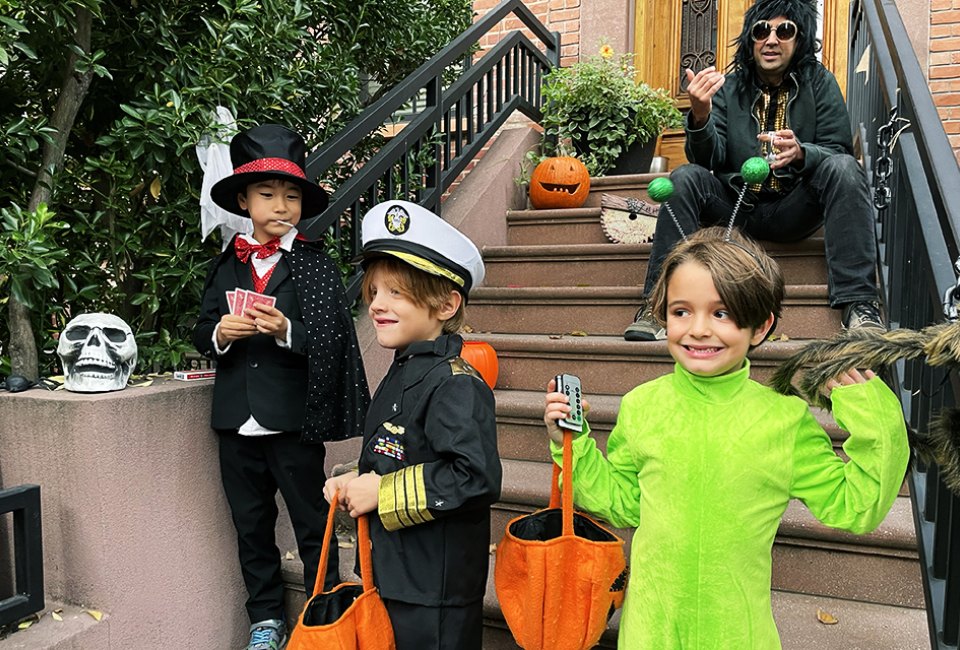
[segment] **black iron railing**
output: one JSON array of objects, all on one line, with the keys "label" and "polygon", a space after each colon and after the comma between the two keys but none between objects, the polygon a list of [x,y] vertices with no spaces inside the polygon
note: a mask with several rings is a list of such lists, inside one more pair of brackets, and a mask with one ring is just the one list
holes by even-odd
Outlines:
[{"label": "black iron railing", "polygon": [[[441,196],[515,110],[538,122],[540,118],[542,76],[559,63],[560,33],[549,32],[520,0],[505,0],[392,90],[364,110],[357,118],[307,159],[307,175],[317,179],[344,158],[352,149],[401,113],[410,118],[405,127],[333,193],[328,208],[316,218],[304,222],[300,229],[309,239],[317,239],[331,229],[341,247],[342,258],[352,258],[359,249],[360,230],[358,226],[363,213],[379,201],[406,198],[440,214]],[[510,33],[477,62],[471,62],[479,40],[509,14],[515,14],[543,45],[544,53],[520,32]],[[446,88],[442,79],[453,66],[461,66],[461,75]],[[348,296],[355,297],[359,291],[358,274],[348,280]]]},{"label": "black iron railing", "polygon": [[15,591],[13,595],[0,601],[0,627],[21,619],[44,609],[44,592],[41,529],[40,487],[35,485],[23,485],[13,488],[0,490],[0,515],[13,514],[13,537],[15,572]]},{"label": "black iron railing", "polygon": [[[957,284],[953,264],[960,253],[960,171],[896,5],[888,0],[854,0],[851,4],[851,42],[848,89],[848,104],[855,132],[859,135],[875,192],[882,279],[891,326],[918,329],[943,319],[941,304],[946,289]],[[938,467],[917,465],[909,479],[914,508],[932,648],[939,650],[957,648],[960,631],[960,499],[945,488],[938,476]],[[917,362],[899,364],[893,371],[909,426],[921,434],[928,430],[930,421],[941,409],[959,404],[960,386],[946,371]]]}]

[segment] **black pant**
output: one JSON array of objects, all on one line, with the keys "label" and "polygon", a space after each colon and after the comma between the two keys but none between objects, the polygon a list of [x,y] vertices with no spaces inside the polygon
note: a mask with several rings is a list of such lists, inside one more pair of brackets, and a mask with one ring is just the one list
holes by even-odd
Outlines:
[{"label": "black pant", "polygon": [[397,650],[481,650],[483,629],[482,600],[472,605],[453,607],[431,607],[384,599],[394,633]]},{"label": "black pant", "polygon": [[[325,448],[322,444],[312,445],[300,444],[300,433],[283,433],[257,437],[242,436],[234,432],[218,432],[222,481],[237,533],[241,571],[248,593],[246,606],[251,622],[273,619],[284,619],[280,553],[276,545],[275,532],[277,517],[276,493],[279,488],[290,515],[304,569],[304,585],[309,597],[315,584],[329,504],[323,498]],[[325,584],[327,590],[339,583],[337,541],[335,535],[331,542]]]},{"label": "black pant", "polygon": [[[830,303],[834,308],[852,302],[877,300],[876,267],[877,251],[873,209],[864,172],[853,156],[839,154],[826,157],[812,174],[804,178],[788,193],[772,197],[749,197],[739,210],[735,226],[754,238],[774,242],[792,242],[807,238],[823,225]],[[689,163],[678,168],[670,175],[676,191],[668,202],[684,233],[689,236],[702,226],[727,225],[738,195],[703,167]],[[643,295],[649,297],[658,278],[664,258],[682,237],[666,208],[660,208]]]}]

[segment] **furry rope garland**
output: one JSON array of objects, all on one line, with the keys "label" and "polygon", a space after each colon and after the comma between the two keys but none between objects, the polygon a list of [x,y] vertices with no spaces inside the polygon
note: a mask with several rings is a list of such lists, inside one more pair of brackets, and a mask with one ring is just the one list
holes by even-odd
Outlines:
[{"label": "furry rope garland", "polygon": [[[906,329],[887,331],[869,328],[846,330],[830,339],[813,341],[779,366],[771,380],[771,387],[782,394],[799,396],[814,405],[830,409],[832,404],[823,392],[827,381],[849,368],[881,368],[902,360],[923,359],[928,366],[960,367],[960,322],[948,322],[930,326],[919,331]],[[928,434],[921,436],[908,430],[910,446],[922,460],[937,462],[944,484],[956,494],[960,496],[960,408],[950,408],[944,410],[930,422]],[[793,379],[800,372],[799,384],[794,385]]]}]

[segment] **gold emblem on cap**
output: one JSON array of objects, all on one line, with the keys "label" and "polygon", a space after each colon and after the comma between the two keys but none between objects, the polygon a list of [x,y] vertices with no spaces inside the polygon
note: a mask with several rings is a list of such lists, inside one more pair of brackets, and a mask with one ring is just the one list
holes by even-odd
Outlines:
[{"label": "gold emblem on cap", "polygon": [[406,209],[400,205],[394,205],[389,208],[385,215],[385,225],[388,231],[395,235],[401,235],[407,232],[410,222],[410,216]]}]

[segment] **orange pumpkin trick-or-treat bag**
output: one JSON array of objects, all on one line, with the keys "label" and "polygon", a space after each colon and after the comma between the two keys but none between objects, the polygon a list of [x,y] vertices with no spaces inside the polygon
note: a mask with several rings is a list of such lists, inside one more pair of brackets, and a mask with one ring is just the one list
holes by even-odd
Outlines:
[{"label": "orange pumpkin trick-or-treat bag", "polygon": [[314,594],[307,602],[290,637],[286,650],[396,650],[392,627],[387,611],[373,583],[371,551],[367,515],[357,518],[358,539],[357,544],[362,583],[340,583],[329,592],[323,592],[323,582],[326,569],[338,494],[330,507]]},{"label": "orange pumpkin trick-or-treat bag", "polygon": [[623,602],[626,578],[626,566],[621,539],[587,516],[573,511],[572,462],[572,432],[564,431],[562,500],[558,492],[557,479],[558,469],[555,464],[550,507],[512,520],[497,548],[495,571],[495,587],[503,615],[518,645],[526,650],[586,650],[597,644],[610,616]]}]

